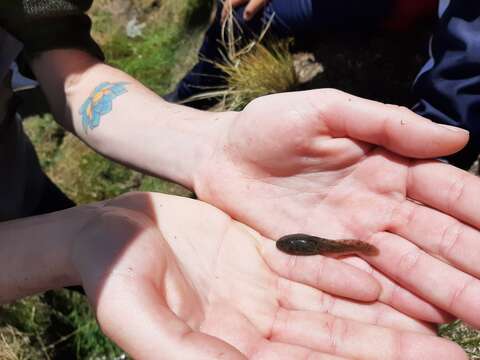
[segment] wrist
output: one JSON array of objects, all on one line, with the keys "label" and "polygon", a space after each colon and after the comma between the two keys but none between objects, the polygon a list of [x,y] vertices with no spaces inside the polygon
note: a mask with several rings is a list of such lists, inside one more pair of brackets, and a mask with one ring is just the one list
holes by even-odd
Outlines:
[{"label": "wrist", "polygon": [[48,277],[44,290],[60,288],[70,286],[82,285],[81,279],[74,262],[74,251],[76,244],[86,240],[83,236],[84,230],[92,220],[99,216],[103,207],[103,203],[96,203],[87,205],[79,206],[50,214],[41,215],[43,226],[37,230],[41,237],[42,242],[38,245],[42,247],[41,253],[46,253],[46,258],[40,261],[44,263],[43,268],[52,269],[44,274]]},{"label": "wrist", "polygon": [[157,141],[155,153],[158,158],[154,172],[158,176],[167,178],[194,191],[197,182],[207,164],[214,160],[214,154],[227,135],[232,122],[236,116],[236,112],[213,112],[201,111],[182,106],[168,104],[173,108],[167,109],[168,113],[160,117],[166,120],[159,131],[167,131],[169,136],[162,137],[165,141]]},{"label": "wrist", "polygon": [[0,223],[0,275],[0,302],[7,302],[47,290],[80,284],[80,279],[72,261],[72,251],[74,243],[78,239],[78,235],[87,222],[96,216],[98,204],[73,208],[49,214]]}]

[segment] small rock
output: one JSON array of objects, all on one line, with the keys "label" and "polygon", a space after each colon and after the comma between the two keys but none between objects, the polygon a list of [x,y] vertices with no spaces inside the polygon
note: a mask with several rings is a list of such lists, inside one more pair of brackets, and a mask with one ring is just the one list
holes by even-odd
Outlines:
[{"label": "small rock", "polygon": [[135,38],[141,36],[142,36],[142,30],[145,28],[146,24],[144,23],[138,23],[137,19],[138,18],[134,17],[128,21],[126,25],[126,35],[131,38]]},{"label": "small rock", "polygon": [[319,74],[324,72],[324,68],[322,64],[315,61],[315,56],[311,53],[301,52],[293,55],[294,61],[294,68],[299,82],[302,84],[309,82]]}]

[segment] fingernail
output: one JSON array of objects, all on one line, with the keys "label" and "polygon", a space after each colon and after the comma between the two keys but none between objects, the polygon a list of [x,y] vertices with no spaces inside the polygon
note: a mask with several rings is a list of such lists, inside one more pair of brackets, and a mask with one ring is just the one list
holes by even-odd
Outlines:
[{"label": "fingernail", "polygon": [[244,16],[243,16],[245,21],[249,21],[251,18],[251,12],[247,11],[244,12]]},{"label": "fingernail", "polygon": [[460,133],[468,133],[470,132],[462,128],[454,126],[443,124],[436,124],[439,126],[447,130]]}]

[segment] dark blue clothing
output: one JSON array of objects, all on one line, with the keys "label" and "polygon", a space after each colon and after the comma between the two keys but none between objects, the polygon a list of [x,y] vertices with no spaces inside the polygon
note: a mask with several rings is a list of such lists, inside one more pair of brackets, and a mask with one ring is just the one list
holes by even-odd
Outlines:
[{"label": "dark blue clothing", "polygon": [[441,12],[438,27],[432,38],[431,45],[431,59],[417,79],[414,85],[414,93],[420,100],[413,108],[415,112],[436,122],[462,127],[470,131],[470,141],[466,148],[447,159],[452,164],[465,169],[469,168],[475,160],[480,152],[480,2],[476,0],[452,0],[451,2],[445,1],[441,2]]},{"label": "dark blue clothing", "polygon": [[[264,9],[251,20],[246,23],[243,19],[244,6],[234,9],[234,16],[242,31],[242,39],[250,39],[258,35],[271,18],[272,20],[269,32],[279,38],[294,36],[311,36],[324,31],[348,31],[360,29],[365,30],[375,28],[388,16],[393,6],[393,0],[368,0],[364,1],[352,0],[338,0],[334,1],[316,0],[270,0]],[[206,90],[223,85],[222,72],[213,65],[210,61],[222,61],[220,41],[221,35],[221,16],[222,2],[218,0],[216,18],[206,34],[199,56],[199,61],[194,67],[181,81],[176,90],[177,100],[182,100]],[[201,60],[207,58],[210,62]]]}]

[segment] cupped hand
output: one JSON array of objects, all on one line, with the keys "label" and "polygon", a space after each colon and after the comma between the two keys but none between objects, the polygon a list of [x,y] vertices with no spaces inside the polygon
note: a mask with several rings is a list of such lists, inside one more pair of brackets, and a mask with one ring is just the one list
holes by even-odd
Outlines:
[{"label": "cupped hand", "polygon": [[222,18],[225,19],[230,11],[234,8],[245,5],[245,9],[243,14],[244,20],[248,21],[251,19],[260,11],[265,7],[269,0],[225,0],[222,11]]},{"label": "cupped hand", "polygon": [[[352,279],[363,278],[368,285],[368,275],[350,265],[330,266],[336,260],[318,257],[328,272],[313,274],[305,272],[316,258],[296,258],[275,251],[274,243],[215,208],[200,201],[157,194],[138,194],[124,196],[107,203],[97,218],[84,228],[73,248],[73,261],[104,332],[136,359],[359,359],[467,359],[458,345],[434,336],[434,332],[425,324],[412,319],[381,303],[364,303],[349,301],[322,291],[325,287],[335,294],[337,280],[354,288],[365,297],[376,293],[376,284],[372,280],[370,289],[362,287]],[[280,275],[271,269],[279,266],[288,274]]]},{"label": "cupped hand", "polygon": [[[369,271],[382,283],[381,301],[422,320],[440,322],[448,320],[450,313],[480,328],[480,219],[480,181],[472,175],[435,160],[420,160],[444,156],[460,150],[468,140],[468,133],[464,130],[436,124],[415,114],[408,109],[367,100],[331,89],[273,95],[255,100],[241,112],[232,114],[210,157],[204,161],[195,178],[195,190],[199,198],[222,209],[233,217],[273,239],[292,233],[306,233],[333,239],[357,239],[373,243],[380,251],[378,256],[362,257],[368,264],[352,256],[344,260]],[[316,263],[309,271],[318,273],[321,263]]]}]

